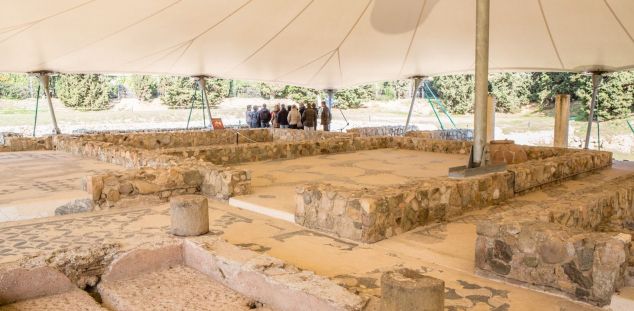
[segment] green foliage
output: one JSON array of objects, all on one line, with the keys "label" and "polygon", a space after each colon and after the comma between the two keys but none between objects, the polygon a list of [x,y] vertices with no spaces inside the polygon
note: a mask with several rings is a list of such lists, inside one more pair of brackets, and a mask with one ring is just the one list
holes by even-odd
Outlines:
[{"label": "green foliage", "polygon": [[353,109],[361,107],[361,102],[375,99],[375,93],[373,85],[364,85],[354,88],[344,89],[340,90],[335,93],[335,101],[338,108],[347,109]]},{"label": "green foliage", "polygon": [[572,101],[580,100],[576,93],[580,90],[579,89],[590,81],[589,76],[581,74],[577,74],[557,72],[552,72],[548,73],[532,73],[532,81],[529,98],[531,102],[536,102],[541,109],[545,109],[554,107],[554,100],[556,95],[561,94],[570,94]]},{"label": "green foliage", "polygon": [[157,96],[158,96],[158,82],[156,77],[144,75],[134,75],[125,80],[126,82],[139,100],[142,101],[149,101]]},{"label": "green foliage", "polygon": [[[30,94],[29,81],[30,77],[25,74],[12,74],[9,73],[5,74],[0,74],[0,98],[9,99],[25,99],[30,97],[32,95]],[[38,80],[35,80],[35,87],[37,87]]]},{"label": "green foliage", "polygon": [[473,75],[450,75],[434,77],[431,81],[431,86],[437,95],[450,112],[459,114],[463,114],[468,112],[472,112],[474,99],[474,80]]},{"label": "green foliage", "polygon": [[490,76],[489,81],[491,85],[491,93],[497,99],[496,107],[496,111],[501,112],[509,112],[513,113],[519,111],[521,106],[531,103],[529,98],[532,81],[531,73],[498,73]]},{"label": "green foliage", "polygon": [[[591,75],[585,74],[563,73],[533,73],[533,84],[531,88],[531,99],[539,103],[541,108],[549,108],[553,106],[555,94],[570,94],[573,101],[580,101],[586,108],[582,117],[587,119],[592,93],[592,82]],[[631,113],[634,106],[634,71],[624,71],[610,74],[605,74],[598,93],[598,101],[597,114],[600,120],[607,120],[626,117]]]},{"label": "green foliage", "polygon": [[316,103],[316,99],[319,93],[320,92],[314,89],[287,85],[283,89],[280,93],[280,97],[293,100],[299,104],[312,104]]},{"label": "green foliage", "polygon": [[[628,117],[630,113],[634,110],[634,71],[626,71],[608,74],[603,75],[603,80],[599,88],[597,108],[596,113],[599,120],[608,120]],[[587,108],[585,109],[586,115],[589,113],[589,105],[592,95],[592,86],[591,79],[587,78],[588,81],[577,90],[576,95],[585,105]]]},{"label": "green foliage", "polygon": [[258,87],[259,91],[261,97],[267,99],[273,99],[282,97],[285,86],[283,85],[278,84],[274,83],[258,83]]},{"label": "green foliage", "polygon": [[56,95],[66,107],[82,110],[101,110],[108,109],[110,105],[109,101],[110,97],[113,93],[113,87],[110,83],[111,78],[107,76],[92,74],[63,74],[55,77],[54,87]]},{"label": "green foliage", "polygon": [[[193,101],[196,108],[202,108],[202,93],[198,87],[197,83],[194,79],[187,77],[162,76],[159,82],[159,86],[161,93],[161,103],[168,106],[173,109],[181,109],[191,107]],[[218,105],[228,94],[229,90],[229,82],[219,79],[206,79],[206,90],[209,105],[213,107]]]}]

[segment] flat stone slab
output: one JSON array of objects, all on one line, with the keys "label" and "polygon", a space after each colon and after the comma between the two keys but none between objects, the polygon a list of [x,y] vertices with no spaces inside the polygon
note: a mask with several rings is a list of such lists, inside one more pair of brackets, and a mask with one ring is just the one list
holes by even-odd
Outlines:
[{"label": "flat stone slab", "polygon": [[142,310],[146,311],[157,310],[202,310],[219,311],[250,310],[254,309],[265,310],[271,309],[259,307],[257,302],[246,297],[228,288],[209,277],[191,268],[184,266],[177,266],[143,274],[131,279],[126,279],[118,281],[101,283],[98,288],[105,306],[113,310],[129,311]]},{"label": "flat stone slab", "polygon": [[4,306],[0,306],[0,311],[30,311],[53,310],[76,311],[108,311],[98,303],[87,293],[78,289],[76,290],[72,290],[61,294],[53,295],[22,301]]}]

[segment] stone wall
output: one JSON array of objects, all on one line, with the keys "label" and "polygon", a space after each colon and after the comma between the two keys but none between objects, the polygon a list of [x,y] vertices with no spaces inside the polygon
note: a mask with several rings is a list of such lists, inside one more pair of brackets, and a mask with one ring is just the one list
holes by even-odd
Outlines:
[{"label": "stone wall", "polygon": [[[612,165],[612,154],[608,152],[579,150],[565,152],[558,156],[553,156],[537,160],[532,160],[521,163],[507,166],[507,170],[514,174],[514,188],[515,192],[520,192],[536,188],[546,184],[564,180],[580,174],[586,173],[591,171],[608,167]],[[530,151],[533,147],[525,148]]]},{"label": "stone wall", "polygon": [[495,276],[545,288],[566,294],[574,298],[602,306],[610,303],[611,296],[624,282],[632,268],[630,249],[631,235],[618,232],[632,233],[634,221],[634,173],[600,185],[571,194],[563,198],[552,199],[538,204],[526,206],[519,210],[510,210],[493,216],[477,225],[476,258],[476,267],[478,271]]},{"label": "stone wall", "polygon": [[[375,242],[412,229],[420,225],[461,215],[468,210],[481,208],[502,202],[519,193],[611,165],[611,154],[607,152],[572,150],[558,150],[550,152],[540,147],[514,146],[535,160],[509,165],[504,173],[490,174],[461,179],[437,178],[423,179],[404,186],[375,188],[362,190],[326,185],[304,185],[297,188],[295,220],[298,224],[311,228],[335,234],[341,237],[369,243]],[[468,141],[429,140],[410,137],[366,137],[353,139],[354,150],[365,150],[392,147],[430,152],[466,154],[472,145]]]},{"label": "stone wall", "polygon": [[258,161],[284,159],[291,159],[310,156],[390,148],[396,148],[423,151],[459,154],[467,154],[471,143],[458,141],[428,140],[414,138],[394,137],[383,137],[369,137],[351,138],[347,137],[321,140],[305,140],[285,142],[281,141],[262,143],[200,147],[164,149],[160,151],[163,155],[171,157],[191,158],[213,163],[219,165],[226,165]]},{"label": "stone wall", "polygon": [[151,150],[165,148],[173,148],[218,145],[235,144],[240,144],[256,142],[268,142],[273,141],[272,131],[268,129],[228,130],[200,130],[169,132],[145,132],[115,133],[105,133],[82,135],[74,136],[83,141],[95,141],[109,143],[119,146],[123,146]]},{"label": "stone wall", "polygon": [[405,136],[410,137],[415,137],[428,139],[443,140],[454,140],[469,141],[473,141],[473,130],[469,129],[445,129],[447,130],[424,131],[411,131],[406,133]]},{"label": "stone wall", "polygon": [[407,231],[419,226],[435,221],[442,221],[461,215],[467,211],[481,208],[504,201],[513,196],[512,179],[510,173],[496,173],[458,180],[446,178],[433,178],[395,187],[381,187],[356,190],[324,184],[314,184],[297,187],[295,222],[306,227],[323,231],[345,238],[368,243],[373,243]]},{"label": "stone wall", "polygon": [[86,176],[83,181],[83,188],[94,202],[98,209],[105,209],[125,205],[126,201],[134,198],[145,197],[153,198],[166,202],[171,196],[186,194],[201,194],[222,199],[227,199],[232,196],[250,193],[250,177],[246,171],[220,167],[204,163],[183,163],[182,165],[166,168],[144,168],[127,170],[99,175]]},{"label": "stone wall", "polygon": [[54,143],[56,150],[67,152],[79,156],[97,159],[102,161],[120,165],[127,168],[150,167],[168,167],[177,165],[182,159],[158,153],[158,152],[100,141],[86,140],[81,137],[70,136],[66,135],[58,135],[54,137]]},{"label": "stone wall", "polygon": [[436,140],[456,140],[473,141],[473,130],[469,129],[451,129],[428,131],[418,131],[416,126],[410,126],[409,131],[405,132],[405,126],[383,126],[381,127],[369,127],[353,128],[346,131],[359,137],[386,136],[402,136]]},{"label": "stone wall", "polygon": [[[382,126],[380,127],[366,127],[352,128],[347,130],[347,133],[350,133],[360,137],[375,136],[402,136],[405,132],[405,126]],[[417,126],[409,126],[409,131],[417,131]]]},{"label": "stone wall", "polygon": [[25,137],[19,134],[11,133],[2,133],[2,144],[0,144],[0,152],[8,152],[29,151],[48,150],[52,150],[53,148],[52,136],[34,137]]},{"label": "stone wall", "polygon": [[337,132],[312,131],[308,131],[289,129],[284,129],[274,128],[270,130],[272,134],[273,141],[280,142],[296,142],[310,140],[314,141],[317,140],[337,139],[344,138],[352,138],[352,134]]}]

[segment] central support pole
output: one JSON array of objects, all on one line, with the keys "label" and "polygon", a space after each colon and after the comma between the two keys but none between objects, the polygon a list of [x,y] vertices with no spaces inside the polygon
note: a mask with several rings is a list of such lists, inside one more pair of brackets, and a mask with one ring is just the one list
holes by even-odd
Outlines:
[{"label": "central support pole", "polygon": [[473,166],[478,168],[482,163],[483,150],[486,144],[487,128],[487,115],[489,55],[489,24],[490,0],[477,0],[476,5],[476,30],[475,75],[475,93],[474,116],[474,143],[472,152]]},{"label": "central support pole", "polygon": [[417,76],[413,77],[413,88],[411,104],[408,113],[404,131],[402,132],[404,133],[408,132],[411,117],[416,97],[419,89],[421,85],[424,78],[424,77],[420,76]]},{"label": "central support pole", "polygon": [[334,96],[335,90],[333,89],[327,89],[326,91],[325,89],[327,96],[327,105],[329,109],[330,110],[332,114],[332,108],[334,101]]},{"label": "central support pole", "polygon": [[206,87],[206,77],[204,76],[198,76],[194,78],[196,79],[198,83],[200,88],[201,88],[203,108],[204,109],[206,104],[206,109],[207,115],[209,119],[209,125],[212,129],[213,127],[212,123],[211,121],[212,117],[210,108],[207,95]]},{"label": "central support pole", "polygon": [[596,107],[598,94],[598,90],[603,78],[602,72],[592,72],[592,78],[593,90],[592,97],[589,114],[588,121],[586,136],[585,142],[584,149],[588,149],[589,147],[591,133],[592,125],[594,117],[594,112]]},{"label": "central support pole", "polygon": [[58,126],[53,106],[49,86],[49,72],[37,72],[36,75],[39,79],[42,88],[47,99],[53,125],[55,134],[61,134],[61,132]]}]

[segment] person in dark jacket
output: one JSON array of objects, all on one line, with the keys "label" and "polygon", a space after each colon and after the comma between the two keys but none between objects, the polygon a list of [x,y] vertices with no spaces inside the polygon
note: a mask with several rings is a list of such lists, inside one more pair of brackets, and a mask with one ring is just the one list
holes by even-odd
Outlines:
[{"label": "person in dark jacket", "polygon": [[263,104],[261,109],[259,110],[258,115],[260,123],[260,127],[263,128],[267,128],[270,126],[271,116],[271,112],[267,109],[266,104]]},{"label": "person in dark jacket", "polygon": [[[299,106],[298,110],[301,117],[300,119],[303,118],[304,113],[306,109],[305,105],[302,102]],[[304,129],[303,121],[299,123],[297,127],[299,129]]]},{"label": "person in dark jacket", "polygon": [[329,131],[329,126],[331,122],[331,113],[329,109],[326,105],[326,101],[322,101],[321,106],[322,111],[321,114],[321,124],[323,127],[323,131]]},{"label": "person in dark jacket", "polygon": [[259,128],[260,126],[259,112],[259,108],[257,106],[253,106],[252,109],[253,109],[252,114],[253,114],[252,121],[252,128]]},{"label": "person in dark jacket", "polygon": [[317,118],[316,111],[313,109],[311,104],[309,104],[302,115],[302,121],[304,128],[304,130],[309,131],[314,131],[314,126],[315,128]]},{"label": "person in dark jacket", "polygon": [[289,125],[288,120],[288,112],[284,104],[282,104],[281,108],[277,115],[277,120],[279,124],[280,128],[288,128]]}]

